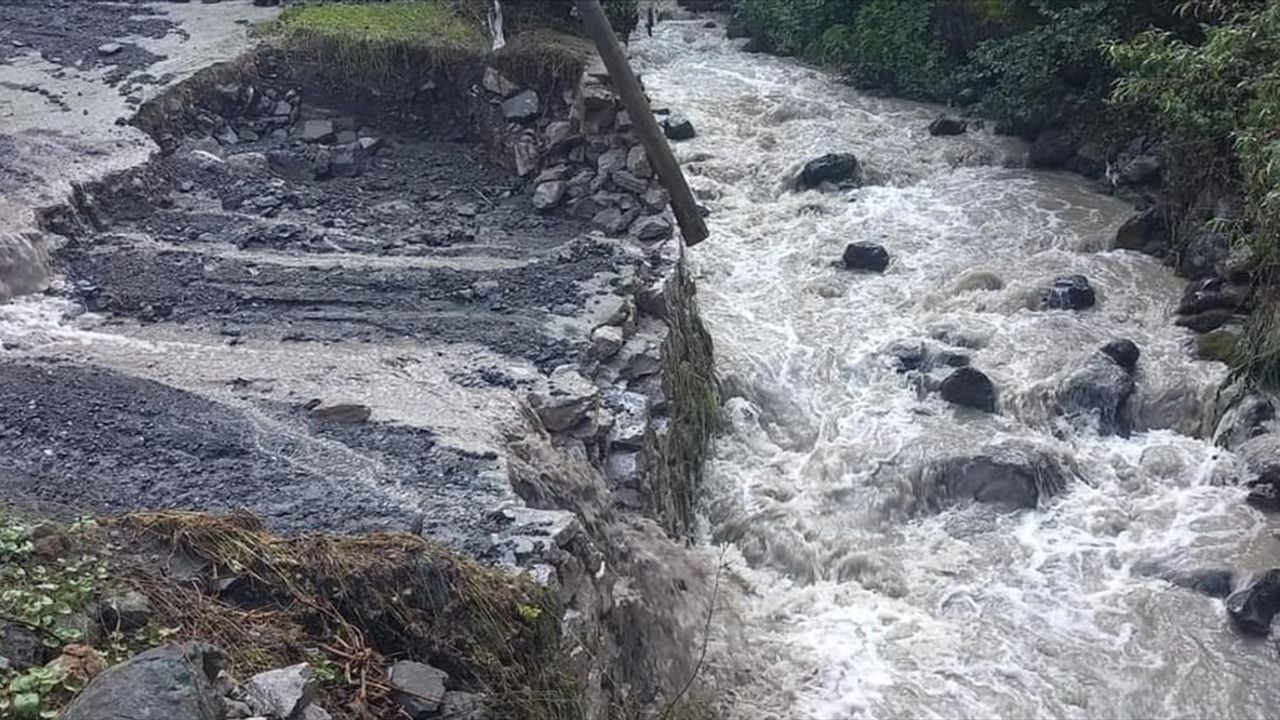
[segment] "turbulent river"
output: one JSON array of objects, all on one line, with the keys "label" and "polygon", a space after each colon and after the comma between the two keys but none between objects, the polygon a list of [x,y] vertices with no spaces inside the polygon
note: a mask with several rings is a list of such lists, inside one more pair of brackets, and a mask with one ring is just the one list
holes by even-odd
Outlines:
[{"label": "turbulent river", "polygon": [[[708,544],[723,548],[726,609],[716,624],[739,642],[713,643],[710,664],[727,671],[719,689],[734,696],[741,717],[1274,717],[1280,713],[1275,647],[1231,632],[1222,602],[1155,578],[1144,567],[1181,571],[1221,567],[1254,572],[1274,561],[1273,527],[1242,501],[1239,461],[1203,438],[1224,366],[1191,359],[1188,332],[1172,325],[1172,310],[1184,283],[1151,257],[1106,249],[1131,207],[1075,176],[1022,169],[1025,147],[977,130],[958,138],[930,137],[925,129],[941,108],[867,96],[798,61],[744,53],[700,21],[667,23],[632,45],[654,103],[689,115],[699,136],[675,147],[693,187],[710,209],[711,240],[691,250],[703,312],[716,343],[728,423],[708,468]],[[1066,459],[1074,476],[1063,490],[1029,511],[1003,512],[970,502],[937,512],[918,509],[921,470],[939,458],[968,455],[993,446],[1033,447]],[[1105,342],[1126,337],[1139,346],[1134,434],[1127,440],[1065,425],[1046,409],[1050,390]],[[1000,411],[994,416],[955,408],[895,369],[889,349],[905,342],[966,354],[997,386]],[[786,184],[805,161],[828,152],[854,152],[873,182],[845,193],[790,192]],[[1029,298],[1055,275],[1085,274],[1098,292],[1098,306],[1085,312],[1030,310]],[[882,243],[893,259],[884,274],[856,274],[832,265],[855,239]],[[973,282],[976,272],[997,276],[1001,289]]]}]

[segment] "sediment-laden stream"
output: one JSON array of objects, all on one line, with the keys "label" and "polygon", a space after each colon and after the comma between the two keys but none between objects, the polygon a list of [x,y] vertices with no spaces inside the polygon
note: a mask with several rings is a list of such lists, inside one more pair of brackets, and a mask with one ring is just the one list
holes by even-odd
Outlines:
[{"label": "sediment-laden stream", "polygon": [[[794,60],[746,54],[700,21],[668,23],[633,44],[654,102],[688,114],[699,136],[676,147],[693,188],[711,209],[712,240],[692,251],[703,311],[715,341],[731,426],[718,441],[709,473],[708,541],[726,544],[739,633],[748,643],[730,646],[718,664],[748,668],[735,676],[741,717],[1272,717],[1279,713],[1274,646],[1232,633],[1221,601],[1170,582],[1227,577],[1199,571],[1231,567],[1237,588],[1275,552],[1269,521],[1243,503],[1238,460],[1204,440],[1224,366],[1191,359],[1188,333],[1170,322],[1182,282],[1150,256],[1106,249],[1130,207],[1075,176],[1023,170],[1018,143],[975,130],[956,138],[930,137],[925,128],[940,108],[870,97]],[[1109,341],[1124,338],[1138,346],[1131,433],[1104,434],[1060,411],[1061,388]],[[788,184],[805,161],[833,151],[856,153],[868,181],[859,189],[827,193],[790,191]],[[998,413],[989,414],[948,405],[930,388],[965,361],[990,376],[998,392]],[[1009,511],[988,503],[950,502],[940,490],[1005,474],[1028,483],[1035,508]],[[1097,292],[1097,306],[1083,311],[1032,309],[1054,277],[1084,274]],[[836,266],[847,243],[879,242],[893,258],[884,274],[855,273]]]}]

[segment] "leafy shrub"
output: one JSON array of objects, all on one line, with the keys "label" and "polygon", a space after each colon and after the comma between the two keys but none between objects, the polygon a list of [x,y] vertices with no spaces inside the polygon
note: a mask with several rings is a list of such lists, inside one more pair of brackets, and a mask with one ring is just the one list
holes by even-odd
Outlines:
[{"label": "leafy shrub", "polygon": [[1043,3],[1038,7],[1043,20],[1027,30],[1010,36],[981,42],[972,54],[970,65],[963,74],[964,81],[980,88],[980,110],[1009,131],[1034,131],[1046,125],[1062,123],[1062,113],[1077,109],[1063,106],[1070,97],[1087,103],[1090,97],[1100,100],[1106,89],[1096,81],[1104,68],[1102,52],[1104,45],[1115,38],[1116,24],[1113,14],[1114,3],[1106,0],[1092,0],[1073,7]]}]

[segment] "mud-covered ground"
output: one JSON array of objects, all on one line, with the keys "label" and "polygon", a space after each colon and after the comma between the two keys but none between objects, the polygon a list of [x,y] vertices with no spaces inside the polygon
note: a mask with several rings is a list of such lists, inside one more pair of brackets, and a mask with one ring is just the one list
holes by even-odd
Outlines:
[{"label": "mud-covered ground", "polygon": [[[460,502],[491,495],[496,489],[483,487],[482,471],[493,467],[493,458],[481,458],[438,446],[429,430],[391,425],[355,425],[298,407],[248,401],[234,406],[161,384],[94,367],[52,362],[5,363],[0,392],[0,491],[7,500],[115,512],[141,508],[214,510],[251,509],[279,531],[409,529],[418,513],[439,518],[425,499]],[[449,529],[461,538],[483,533],[479,515]]]},{"label": "mud-covered ground", "polygon": [[[0,357],[0,492],[12,498],[75,509],[110,512],[139,508],[255,511],[280,531],[410,528],[418,517],[426,534],[478,555],[485,554],[496,521],[490,513],[512,493],[499,464],[500,442],[454,443],[459,397],[481,409],[498,397],[518,398],[537,384],[536,375],[584,357],[590,327],[581,319],[637,262],[574,218],[534,211],[527,190],[510,171],[491,164],[476,145],[392,137],[320,108],[306,111],[341,128],[322,140],[302,139],[306,121],[295,108],[273,136],[186,140],[151,162],[91,192],[77,210],[65,208],[46,214],[47,226],[68,238],[53,257],[64,280],[53,294],[93,317],[93,334],[53,348],[23,339],[9,339]],[[404,379],[405,394],[422,392],[384,412],[375,399],[395,363],[443,368],[449,391],[436,394]],[[135,355],[101,339],[112,334],[146,348]],[[263,368],[262,353],[284,360]],[[457,362],[474,354],[489,361]]]},{"label": "mud-covered ground", "polygon": [[558,309],[572,315],[583,300],[583,285],[598,273],[614,273],[621,267],[612,247],[581,238],[586,226],[563,217],[538,215],[507,171],[487,164],[479,147],[464,144],[379,140],[358,176],[318,180],[281,177],[295,163],[308,168],[329,148],[295,140],[267,141],[226,148],[194,142],[136,175],[116,193],[102,198],[96,216],[105,231],[75,242],[62,255],[74,291],[90,309],[139,320],[189,324],[232,337],[270,338],[283,341],[364,342],[396,338],[484,345],[500,353],[525,358],[546,370],[572,359],[576,348],[547,330],[545,318]]},{"label": "mud-covered ground", "polygon": [[94,0],[1,0],[0,6],[0,64],[18,55],[35,52],[52,64],[85,70],[109,67],[108,82],[117,83],[136,70],[152,65],[159,57],[129,40],[135,38],[160,38],[171,32],[184,32],[152,8],[133,3],[101,2]]}]

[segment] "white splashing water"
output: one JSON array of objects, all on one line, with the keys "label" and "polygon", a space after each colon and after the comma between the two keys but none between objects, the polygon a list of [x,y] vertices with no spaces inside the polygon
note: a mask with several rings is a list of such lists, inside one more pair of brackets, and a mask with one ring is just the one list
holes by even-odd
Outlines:
[{"label": "white splashing water", "polygon": [[[924,129],[939,108],[865,96],[796,61],[741,53],[716,30],[677,21],[632,44],[654,102],[690,116],[699,137],[675,146],[693,188],[711,209],[712,239],[692,251],[703,313],[714,338],[732,426],[717,442],[709,473],[711,542],[726,542],[738,624],[721,629],[746,641],[721,648],[716,666],[741,670],[721,689],[736,696],[740,717],[1275,717],[1280,711],[1274,648],[1232,634],[1221,603],[1134,571],[1152,561],[1175,569],[1265,567],[1274,542],[1266,519],[1242,503],[1237,460],[1190,434],[1198,433],[1225,368],[1189,358],[1186,332],[1170,323],[1181,281],[1148,256],[1104,250],[1130,207],[1094,191],[1081,178],[1019,169],[1023,152],[1016,142],[973,131],[961,138],[931,138]],[[1036,510],[1010,514],[972,505],[930,515],[897,511],[914,499],[910,471],[925,460],[1013,440],[1071,457],[1081,477]],[[1044,405],[1045,394],[1103,343],[1124,336],[1140,346],[1138,431],[1130,440],[1056,427]],[[885,348],[902,339],[979,348],[965,352],[999,387],[1001,415],[960,413],[933,396],[921,396],[886,359]],[[804,161],[828,152],[853,152],[879,184],[843,194],[789,193],[784,186]],[[1098,308],[1084,313],[1030,311],[1026,299],[1043,281],[1068,273],[1084,273],[1098,290]],[[894,258],[884,275],[853,274],[832,266],[848,241],[879,241]],[[965,290],[956,283],[980,270],[1003,280],[1002,290]]]}]

